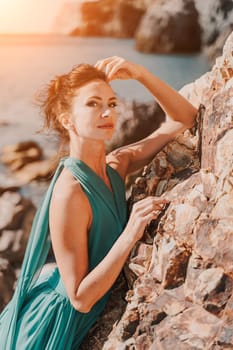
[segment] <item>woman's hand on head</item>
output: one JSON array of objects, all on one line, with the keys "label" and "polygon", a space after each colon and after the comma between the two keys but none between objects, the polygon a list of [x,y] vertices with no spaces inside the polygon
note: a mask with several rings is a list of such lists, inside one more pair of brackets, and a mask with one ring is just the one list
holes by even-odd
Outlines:
[{"label": "woman's hand on head", "polygon": [[108,81],[119,79],[125,80],[128,79],[134,79],[138,80],[140,78],[143,67],[127,60],[121,57],[116,56],[112,56],[102,60],[98,61],[95,65],[96,68],[100,70],[104,71],[107,77]]}]

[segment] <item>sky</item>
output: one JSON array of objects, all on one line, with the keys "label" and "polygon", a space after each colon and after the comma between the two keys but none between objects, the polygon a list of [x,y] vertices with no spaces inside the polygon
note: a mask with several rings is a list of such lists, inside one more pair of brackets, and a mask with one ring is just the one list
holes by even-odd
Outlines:
[{"label": "sky", "polygon": [[56,16],[64,3],[68,1],[72,3],[72,0],[0,0],[0,33],[43,33],[50,32],[53,23]]}]

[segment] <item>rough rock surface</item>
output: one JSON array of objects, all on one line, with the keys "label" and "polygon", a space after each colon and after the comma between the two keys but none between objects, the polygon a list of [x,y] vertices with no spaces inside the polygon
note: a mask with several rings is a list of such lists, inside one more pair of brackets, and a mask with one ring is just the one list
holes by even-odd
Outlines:
[{"label": "rough rock surface", "polygon": [[[169,199],[170,203],[156,221],[152,221],[148,226],[143,239],[137,244],[130,257],[125,270],[132,288],[127,293],[127,307],[121,319],[117,319],[112,331],[106,341],[95,335],[98,345],[97,349],[112,350],[171,349],[175,347],[182,350],[199,349],[221,350],[233,348],[233,219],[233,116],[232,112],[233,84],[233,32],[225,44],[223,56],[217,60],[213,70],[183,89],[182,93],[187,96],[194,105],[204,104],[200,109],[197,128],[192,130],[193,136],[187,131],[164,149],[144,170],[144,175],[137,180],[132,192],[131,204],[148,195],[161,195]],[[81,349],[90,349],[88,338]]]}]

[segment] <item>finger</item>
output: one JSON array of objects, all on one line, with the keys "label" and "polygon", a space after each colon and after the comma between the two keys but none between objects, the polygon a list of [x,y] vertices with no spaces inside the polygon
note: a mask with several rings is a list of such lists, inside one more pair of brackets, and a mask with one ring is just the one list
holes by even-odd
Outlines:
[{"label": "finger", "polygon": [[139,76],[138,74],[139,69],[137,69],[137,66],[129,61],[122,58],[118,60],[118,62],[119,66],[116,65],[112,70],[108,72],[108,77],[110,80],[115,79],[135,79],[137,80]]},{"label": "finger", "polygon": [[152,197],[147,197],[138,202],[134,204],[133,209],[134,213],[135,213],[138,215],[144,216],[151,212],[151,211],[155,210],[160,212],[165,209],[166,206],[168,202],[164,199],[160,199]]},{"label": "finger", "polygon": [[167,204],[169,202],[164,198],[160,198],[152,196],[149,196],[137,202],[137,204],[135,203],[136,204],[138,209],[142,209],[140,208],[151,206],[151,208],[161,205],[162,206]]},{"label": "finger", "polygon": [[119,57],[116,56],[110,56],[112,57],[108,57],[104,59],[100,60],[96,62],[95,67],[100,70],[104,70],[105,66],[117,58]]},{"label": "finger", "polygon": [[[124,68],[124,63],[126,62],[123,58],[116,56],[112,56],[114,57],[108,58],[100,62],[96,65],[97,68],[105,72],[106,76],[108,81],[118,78],[118,71],[119,73],[121,69]],[[119,79],[122,78],[122,74],[120,74],[119,77]]]},{"label": "finger", "polygon": [[151,201],[151,197],[146,197],[144,198],[139,200],[133,204],[133,208],[134,210],[136,209],[138,211],[145,207],[149,207],[148,206]]},{"label": "finger", "polygon": [[159,207],[163,208],[169,203],[165,200],[161,200],[157,201],[154,201],[153,204],[155,207]]},{"label": "finger", "polygon": [[146,215],[152,211],[153,210],[161,210],[163,204],[164,205],[166,204],[161,203],[160,202],[161,206],[150,197],[148,197],[136,203],[133,208],[134,212],[138,214],[139,215]]},{"label": "finger", "polygon": [[148,224],[153,220],[157,219],[157,218],[159,214],[159,212],[154,210],[154,211],[151,212],[144,217],[146,223]]},{"label": "finger", "polygon": [[105,66],[105,73],[108,79],[109,79],[113,76],[114,72],[116,72],[120,69],[122,64],[121,61],[120,62],[118,58],[114,59]]}]

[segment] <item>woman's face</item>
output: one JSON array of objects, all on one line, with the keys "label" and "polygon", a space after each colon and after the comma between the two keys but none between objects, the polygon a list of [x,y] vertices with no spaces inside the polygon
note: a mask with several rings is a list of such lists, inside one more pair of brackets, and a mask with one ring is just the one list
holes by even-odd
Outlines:
[{"label": "woman's face", "polygon": [[113,134],[116,122],[117,115],[116,111],[117,101],[115,94],[109,84],[101,80],[93,80],[77,90],[77,95],[74,97],[72,105],[72,121],[77,133],[81,137],[88,138],[105,141],[111,138]]}]

